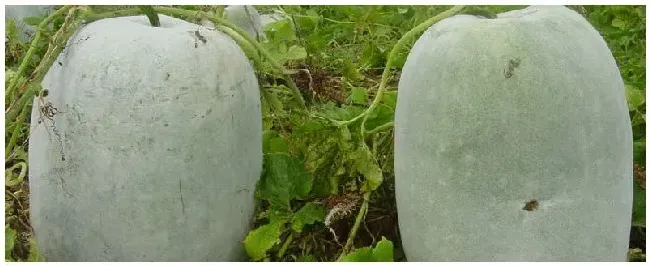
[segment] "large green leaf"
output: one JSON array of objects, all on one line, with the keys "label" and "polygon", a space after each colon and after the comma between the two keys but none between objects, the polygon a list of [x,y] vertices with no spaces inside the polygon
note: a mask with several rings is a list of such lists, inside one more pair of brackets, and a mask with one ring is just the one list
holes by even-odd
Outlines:
[{"label": "large green leaf", "polygon": [[367,95],[365,89],[360,87],[351,87],[351,92],[349,97],[349,101],[354,104],[358,104],[363,105],[367,104]]},{"label": "large green leaf", "polygon": [[325,211],[323,207],[312,202],[309,202],[295,214],[294,218],[291,223],[292,225],[292,229],[297,232],[302,232],[305,225],[312,224],[316,222],[323,222],[325,215]]},{"label": "large green leaf", "polygon": [[269,38],[271,43],[276,43],[286,41],[292,41],[297,39],[293,26],[291,21],[287,19],[270,23],[266,25],[264,30]]},{"label": "large green leaf", "polygon": [[263,134],[263,151],[265,154],[272,153],[288,153],[288,146],[285,140],[276,132],[268,131]]},{"label": "large green leaf", "polygon": [[261,198],[268,200],[271,204],[288,206],[291,199],[303,199],[307,197],[312,187],[313,178],[305,169],[301,161],[294,158],[287,154],[266,154],[264,157],[264,174],[260,182],[259,190]]},{"label": "large green leaf", "polygon": [[364,247],[356,250],[338,259],[339,262],[393,262],[393,243],[382,236],[382,240],[378,242],[375,248],[369,247]]}]

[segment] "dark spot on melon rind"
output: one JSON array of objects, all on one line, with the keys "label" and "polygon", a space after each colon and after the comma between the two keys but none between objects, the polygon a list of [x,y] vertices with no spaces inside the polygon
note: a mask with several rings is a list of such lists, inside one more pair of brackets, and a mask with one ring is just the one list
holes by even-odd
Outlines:
[{"label": "dark spot on melon rind", "polygon": [[532,211],[536,210],[539,206],[539,202],[536,200],[531,200],[527,202],[526,202],[523,208],[523,210],[528,211]]},{"label": "dark spot on melon rind", "polygon": [[511,78],[514,74],[514,72],[515,68],[519,67],[521,62],[521,59],[519,58],[515,58],[513,59],[509,59],[506,67],[504,70],[504,75],[506,79]]}]

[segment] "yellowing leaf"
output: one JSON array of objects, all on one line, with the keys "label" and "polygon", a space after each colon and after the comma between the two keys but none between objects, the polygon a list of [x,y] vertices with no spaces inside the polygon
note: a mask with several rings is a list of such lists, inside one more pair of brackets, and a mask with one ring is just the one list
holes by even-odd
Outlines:
[{"label": "yellowing leaf", "polygon": [[376,190],[383,181],[382,172],[377,162],[372,153],[366,144],[362,141],[356,151],[352,153],[351,158],[357,171],[365,177],[365,181],[362,188],[363,191],[372,191]]},{"label": "yellowing leaf", "polygon": [[244,246],[247,253],[254,261],[258,261],[266,257],[266,252],[270,249],[275,245],[280,242],[281,229],[284,224],[284,221],[277,221],[270,224],[264,225],[250,232],[246,237],[244,241]]}]

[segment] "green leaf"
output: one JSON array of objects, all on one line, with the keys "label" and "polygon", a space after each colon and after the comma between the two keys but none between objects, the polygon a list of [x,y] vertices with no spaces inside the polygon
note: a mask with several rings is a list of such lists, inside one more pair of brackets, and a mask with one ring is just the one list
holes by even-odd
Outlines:
[{"label": "green leaf", "polygon": [[643,125],[645,122],[645,115],[642,113],[638,111],[636,111],[633,116],[632,119],[632,126],[634,126]]},{"label": "green leaf", "polygon": [[497,17],[495,13],[488,9],[484,7],[478,6],[469,6],[464,9],[463,8],[462,14],[472,15],[475,16],[479,16],[490,19],[494,19]]},{"label": "green leaf", "polygon": [[316,12],[315,10],[311,9],[309,9],[304,16],[294,16],[293,18],[295,22],[295,23],[301,31],[302,32],[314,30],[320,19],[320,17]]},{"label": "green leaf", "polygon": [[289,221],[293,218],[294,214],[290,207],[291,206],[277,205],[271,205],[267,211],[267,213],[270,223],[281,222]]},{"label": "green leaf", "polygon": [[5,34],[9,40],[7,41],[11,42],[13,41],[15,42],[18,37],[18,31],[16,25],[16,21],[13,19],[7,19],[6,21],[5,30]]},{"label": "green leaf", "polygon": [[632,221],[632,225],[645,227],[645,204],[646,192],[635,180],[634,182],[633,189],[634,193],[633,208]]},{"label": "green leaf", "polygon": [[267,200],[272,204],[288,206],[291,199],[303,199],[307,197],[312,187],[313,178],[305,169],[303,163],[287,154],[268,154],[264,156],[265,162],[264,161],[265,170],[259,186],[260,192],[260,197]]},{"label": "green leaf", "polygon": [[344,142],[350,141],[352,137],[349,128],[346,126],[342,126],[341,128],[340,126],[340,131],[342,139],[340,140],[346,141]]},{"label": "green leaf", "polygon": [[43,256],[39,251],[37,247],[36,241],[32,238],[31,237],[29,241],[30,245],[30,249],[28,259],[29,262],[45,262],[45,258]]},{"label": "green leaf", "polygon": [[385,91],[382,97],[382,102],[383,102],[392,109],[395,110],[396,106],[397,96],[397,91]]},{"label": "green leaf", "polygon": [[374,250],[373,251],[373,256],[377,262],[392,262],[393,260],[393,243],[385,238],[386,237],[382,237],[382,240],[378,242]]},{"label": "green leaf", "polygon": [[394,114],[395,110],[388,105],[384,104],[379,104],[376,109],[371,112],[368,116],[365,126],[365,130],[371,130],[377,127],[393,121],[394,119]]},{"label": "green leaf", "polygon": [[352,61],[349,57],[345,57],[343,60],[343,67],[342,72],[343,76],[352,81],[358,81],[362,79],[363,79],[363,75],[360,73],[358,68]]},{"label": "green leaf", "polygon": [[306,58],[307,56],[307,54],[306,49],[300,46],[294,45],[290,47],[289,48],[286,55],[286,59],[289,60],[302,60]]},{"label": "green leaf", "polygon": [[254,261],[258,261],[266,257],[266,252],[274,246],[280,242],[281,230],[284,225],[285,221],[276,221],[276,222],[264,225],[248,233],[244,241],[244,246],[247,253]]},{"label": "green leaf", "polygon": [[643,140],[639,141],[635,141],[633,144],[634,162],[645,166],[645,153],[646,149],[645,146],[645,142],[646,141]]},{"label": "green leaf", "polygon": [[382,240],[378,242],[374,249],[371,247],[364,247],[356,250],[346,255],[339,258],[337,262],[393,262],[393,243],[382,236]]},{"label": "green leaf", "polygon": [[316,222],[323,222],[325,215],[325,211],[323,207],[312,202],[309,202],[304,206],[295,214],[294,218],[291,223],[293,230],[300,233],[306,224],[307,225],[312,224]]},{"label": "green leaf", "polygon": [[376,190],[383,181],[382,172],[377,162],[368,146],[362,141],[356,151],[351,154],[351,159],[354,164],[354,168],[360,173],[365,176],[366,179],[363,185],[363,191],[372,191]]},{"label": "green leaf", "polygon": [[288,153],[288,145],[284,139],[277,133],[272,131],[268,131],[263,134],[263,151],[265,154],[270,153]]},{"label": "green leaf", "polygon": [[42,16],[33,16],[31,17],[27,17],[23,19],[23,22],[27,25],[33,26],[37,26],[46,18]]},{"label": "green leaf", "polygon": [[383,64],[384,60],[384,56],[382,52],[375,43],[369,42],[363,46],[365,46],[362,52],[360,60],[360,64],[361,66],[370,68],[375,67],[379,67]]},{"label": "green leaf", "polygon": [[623,20],[617,17],[615,18],[614,18],[611,24],[613,26],[620,29],[624,29],[626,26],[626,22]]},{"label": "green leaf", "polygon": [[11,259],[11,252],[13,249],[15,244],[16,238],[16,231],[9,227],[9,225],[5,225],[5,259]]},{"label": "green leaf", "polygon": [[277,138],[271,139],[269,142],[269,151],[272,152],[284,153],[288,153],[288,146],[286,142],[283,138],[279,137]]},{"label": "green leaf", "polygon": [[326,126],[323,124],[316,121],[308,121],[300,126],[297,130],[301,133],[318,131],[324,129]]},{"label": "green leaf", "polygon": [[269,40],[273,43],[283,42],[288,41],[292,41],[297,39],[291,20],[285,19],[287,20],[282,20],[270,23],[265,26],[265,31],[269,36]]},{"label": "green leaf", "polygon": [[352,87],[351,92],[349,98],[352,103],[357,104],[366,104],[367,102],[367,96],[366,92],[364,88],[356,87]]},{"label": "green leaf", "polygon": [[625,87],[625,91],[628,104],[629,110],[638,110],[638,106],[639,107],[643,105],[645,101],[645,97],[644,92],[631,85],[626,84]]}]

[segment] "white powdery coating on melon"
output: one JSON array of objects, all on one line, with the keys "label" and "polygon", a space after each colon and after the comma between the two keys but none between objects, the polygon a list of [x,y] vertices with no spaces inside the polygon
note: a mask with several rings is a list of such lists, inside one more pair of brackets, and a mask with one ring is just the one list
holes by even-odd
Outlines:
[{"label": "white powdery coating on melon", "polygon": [[[234,41],[221,32],[208,30],[184,21],[160,15],[161,27],[153,29],[145,16],[104,19],[85,25],[73,36],[48,73],[42,84],[50,93],[45,99],[60,111],[51,120],[45,119],[39,124],[39,102],[35,101],[32,117],[32,131],[29,145],[30,211],[39,247],[49,261],[224,261],[246,259],[242,243],[249,228],[254,206],[253,191],[262,169],[261,107],[257,81],[250,63]],[[195,34],[197,29],[205,42]]]},{"label": "white powdery coating on melon", "polygon": [[[395,123],[395,155],[396,193],[402,242],[409,261],[625,261],[628,246],[632,198],[632,135],[622,80],[614,59],[604,40],[584,18],[566,7],[535,7],[499,14],[497,19],[486,19],[465,15],[449,18],[431,27],[415,44],[405,64],[400,81]],[[523,210],[525,203],[532,200],[539,201],[539,207],[530,211]]]}]

